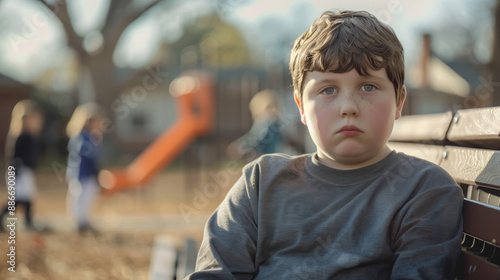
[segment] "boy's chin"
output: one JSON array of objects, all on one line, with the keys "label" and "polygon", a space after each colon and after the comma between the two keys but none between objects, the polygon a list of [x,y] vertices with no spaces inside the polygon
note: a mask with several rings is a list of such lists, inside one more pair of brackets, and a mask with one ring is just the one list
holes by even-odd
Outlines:
[{"label": "boy's chin", "polygon": [[362,149],[353,147],[346,149],[347,148],[323,152],[319,152],[319,158],[322,163],[326,165],[334,168],[343,169],[351,169],[358,168],[364,166],[369,165],[378,161],[381,156],[382,151],[375,153],[371,153],[369,149]]},{"label": "boy's chin", "polygon": [[333,168],[340,169],[350,169],[355,168],[361,164],[365,161],[362,156],[356,154],[350,153],[346,154],[328,153],[326,154],[319,154],[318,157],[320,162],[325,165]]},{"label": "boy's chin", "polygon": [[369,152],[371,150],[356,143],[344,143],[337,146],[327,151],[329,157],[337,160],[342,161],[356,163],[360,163],[366,159],[370,157]]}]

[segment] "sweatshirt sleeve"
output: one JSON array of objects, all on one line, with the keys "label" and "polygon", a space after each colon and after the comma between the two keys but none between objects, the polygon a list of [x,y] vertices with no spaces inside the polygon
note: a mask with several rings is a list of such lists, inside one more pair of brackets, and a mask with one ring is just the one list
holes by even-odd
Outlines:
[{"label": "sweatshirt sleeve", "polygon": [[255,188],[249,187],[248,176],[243,175],[235,184],[228,193],[226,197],[209,219],[206,225],[203,240],[198,254],[195,272],[185,279],[252,279],[256,272],[255,257],[256,253],[257,233],[257,228],[255,207],[256,203],[256,193]]},{"label": "sweatshirt sleeve", "polygon": [[409,202],[407,207],[398,222],[398,229],[393,240],[394,259],[391,279],[454,279],[455,267],[461,251],[462,227],[462,216],[463,194],[461,189],[455,186],[433,189],[425,192]]}]

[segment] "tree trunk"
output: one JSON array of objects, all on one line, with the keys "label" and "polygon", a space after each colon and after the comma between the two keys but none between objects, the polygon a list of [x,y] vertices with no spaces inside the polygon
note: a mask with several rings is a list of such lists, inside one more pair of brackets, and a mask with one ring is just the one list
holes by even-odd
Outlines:
[{"label": "tree trunk", "polygon": [[[75,31],[72,26],[71,20],[66,5],[66,0],[59,0],[50,4],[44,0],[40,2],[51,10],[54,14],[60,20],[66,34],[68,42],[68,47],[73,49],[78,56],[81,68],[88,72],[88,75],[81,73],[80,77],[84,76],[89,79],[84,81],[85,85],[78,90],[84,89],[84,92],[79,93],[78,103],[93,101],[99,104],[102,108],[106,116],[111,122],[108,133],[114,134],[114,129],[116,122],[113,107],[114,102],[119,102],[120,95],[128,83],[135,82],[133,79],[122,78],[117,75],[119,70],[115,66],[113,62],[113,54],[120,37],[124,30],[135,20],[141,15],[159,2],[159,0],[151,1],[139,8],[131,8],[133,0],[111,0],[110,5],[105,23],[101,31],[104,41],[101,49],[95,54],[90,54],[83,48],[82,43],[83,39]],[[138,70],[135,76],[131,72],[129,77],[135,77],[140,74],[146,72],[146,70]],[[92,86],[90,89],[88,85]]]}]

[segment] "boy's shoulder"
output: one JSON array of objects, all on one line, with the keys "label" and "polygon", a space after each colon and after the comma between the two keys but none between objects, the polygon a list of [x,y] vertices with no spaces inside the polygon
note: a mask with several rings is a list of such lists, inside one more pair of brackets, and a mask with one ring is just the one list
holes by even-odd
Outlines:
[{"label": "boy's shoulder", "polygon": [[392,175],[393,180],[397,182],[413,181],[418,182],[421,187],[421,191],[428,191],[432,189],[455,188],[455,187],[459,188],[456,182],[448,172],[438,165],[432,162],[416,157],[399,152],[396,152],[397,158],[396,163],[389,168],[389,176]]},{"label": "boy's shoulder", "polygon": [[273,173],[278,173],[284,170],[289,170],[293,172],[304,172],[304,168],[308,160],[311,158],[312,154],[290,155],[285,154],[281,153],[274,153],[270,154],[265,154],[259,157],[251,162],[247,164],[243,167],[243,174],[256,173],[254,172],[261,173],[263,172],[268,174]]},{"label": "boy's shoulder", "polygon": [[401,171],[406,169],[410,169],[407,171],[413,170],[418,168],[423,171],[430,172],[434,172],[449,174],[445,170],[438,165],[430,161],[417,157],[400,152],[394,151],[396,155],[396,161],[394,162],[397,168]]}]

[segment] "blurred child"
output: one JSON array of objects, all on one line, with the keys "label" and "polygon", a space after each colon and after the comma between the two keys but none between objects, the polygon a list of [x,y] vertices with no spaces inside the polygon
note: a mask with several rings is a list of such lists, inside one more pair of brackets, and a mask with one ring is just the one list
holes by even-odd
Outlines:
[{"label": "blurred child", "polygon": [[271,90],[264,90],[257,93],[251,100],[249,104],[249,108],[252,116],[253,122],[251,129],[244,135],[229,145],[227,149],[228,156],[233,159],[238,159],[245,155],[249,155],[249,158],[255,158],[258,156],[265,154],[275,153],[282,140],[280,123],[278,118],[279,108],[279,104],[277,96],[275,92]]},{"label": "blurred child", "polygon": [[[32,203],[36,193],[36,185],[34,173],[37,163],[39,151],[39,145],[37,137],[40,133],[43,126],[43,116],[42,111],[38,104],[31,100],[22,100],[16,104],[13,110],[9,130],[6,141],[6,155],[7,165],[15,167],[15,194],[16,210],[22,205],[25,210],[26,227],[29,229],[34,229],[32,214]],[[4,216],[8,211],[8,204],[0,215],[0,222]]]},{"label": "blurred child", "polygon": [[97,180],[99,170],[98,165],[98,159],[101,153],[101,142],[103,135],[101,126],[102,114],[98,105],[93,103],[89,103],[78,106],[75,110],[67,126],[66,131],[69,138],[68,151],[69,151],[66,175],[69,185],[67,197],[67,207],[68,215],[76,220],[79,232],[82,233],[86,231],[95,231],[91,226],[89,222],[89,216],[91,207],[100,191],[100,187]]}]

